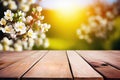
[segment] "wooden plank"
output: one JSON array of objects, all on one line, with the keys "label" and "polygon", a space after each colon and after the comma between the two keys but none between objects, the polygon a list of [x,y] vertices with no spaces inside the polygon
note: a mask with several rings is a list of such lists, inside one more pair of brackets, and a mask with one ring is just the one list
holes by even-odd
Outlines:
[{"label": "wooden plank", "polygon": [[93,54],[90,54],[94,52],[93,51],[76,51],[90,64],[100,73],[104,76],[105,80],[120,80],[120,70],[110,65],[105,62],[103,62],[105,61],[100,58],[97,56],[105,57],[105,55],[103,56],[99,53],[94,54],[94,57]]},{"label": "wooden plank", "polygon": [[25,51],[21,52],[4,52],[0,54],[0,70],[3,69],[8,66],[16,62],[29,56],[33,54],[35,51]]},{"label": "wooden plank", "polygon": [[56,79],[54,80],[58,79],[56,80],[62,79],[60,80],[68,79],[72,79],[72,77],[69,66],[67,58],[66,53],[65,51],[49,51],[47,55],[43,58],[30,70],[23,76],[23,79],[27,79],[31,78],[38,79],[49,79],[47,80],[51,79],[49,80]]},{"label": "wooden plank", "polygon": [[[83,53],[87,53],[87,55],[88,55],[95,58],[96,59],[98,59],[102,61],[110,64],[114,66],[119,69],[120,69],[120,50],[118,54],[118,51],[82,51]],[[96,55],[100,54],[99,55],[99,56]]]},{"label": "wooden plank", "polygon": [[95,67],[97,71],[99,71],[103,76],[104,74],[105,80],[120,80],[120,70],[119,70],[104,62],[90,62],[91,65]]},{"label": "wooden plank", "polygon": [[70,63],[73,74],[75,80],[103,80],[103,77],[98,73],[85,61],[74,51],[67,51],[67,53]]},{"label": "wooden plank", "polygon": [[[105,51],[101,52],[103,57],[104,56],[106,56],[107,58],[104,57],[104,61],[108,63],[109,64],[110,64],[115,67],[119,69],[120,71],[120,51]],[[101,56],[101,58],[102,60],[103,58]]]},{"label": "wooden plank", "polygon": [[48,51],[37,51],[35,54],[28,57],[13,64],[1,70],[0,71],[0,79],[5,78],[5,79],[8,78],[12,78],[16,79],[19,78],[25,73],[35,64],[36,64],[36,62],[40,60],[46,53]]}]

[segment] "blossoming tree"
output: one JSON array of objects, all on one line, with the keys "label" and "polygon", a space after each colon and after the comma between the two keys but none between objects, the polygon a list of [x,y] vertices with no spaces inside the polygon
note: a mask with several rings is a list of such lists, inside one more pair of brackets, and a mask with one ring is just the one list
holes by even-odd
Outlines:
[{"label": "blossoming tree", "polygon": [[0,24],[0,31],[1,29],[0,38],[0,50],[9,51],[19,51],[31,49],[34,47],[32,46],[38,46],[38,47],[42,45],[45,48],[49,46],[49,43],[47,38],[46,37],[45,32],[47,32],[50,27],[50,25],[46,23],[43,23],[42,21],[44,18],[45,17],[41,15],[42,8],[37,4],[34,2],[37,0],[1,0],[0,2],[1,12],[3,9],[3,11],[0,15],[1,15]]},{"label": "blossoming tree", "polygon": [[108,39],[108,38],[110,35],[115,30],[114,25],[114,20],[118,14],[116,7],[115,8],[114,4],[110,4],[101,2],[100,0],[95,0],[97,1],[93,4],[88,6],[88,9],[86,13],[87,19],[85,23],[81,24],[80,28],[78,29],[77,30],[77,34],[79,38],[79,39],[84,40],[85,40],[89,43],[91,43],[96,39],[100,39],[104,40]]}]

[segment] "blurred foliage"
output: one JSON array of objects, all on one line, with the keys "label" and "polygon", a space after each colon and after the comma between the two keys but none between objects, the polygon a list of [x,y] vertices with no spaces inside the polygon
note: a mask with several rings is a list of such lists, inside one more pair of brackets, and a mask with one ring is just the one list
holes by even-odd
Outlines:
[{"label": "blurred foliage", "polygon": [[104,46],[106,50],[107,49],[118,50],[120,50],[120,16],[116,18],[115,21],[115,28],[116,30],[114,34],[112,34],[108,41],[107,40]]}]

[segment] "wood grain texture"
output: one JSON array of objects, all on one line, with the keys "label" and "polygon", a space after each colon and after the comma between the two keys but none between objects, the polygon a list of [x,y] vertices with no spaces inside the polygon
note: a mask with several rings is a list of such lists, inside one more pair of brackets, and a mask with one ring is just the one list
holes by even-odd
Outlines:
[{"label": "wood grain texture", "polygon": [[62,79],[60,80],[68,79],[72,79],[72,77],[69,66],[67,58],[66,53],[65,51],[49,51],[47,55],[40,60],[34,67],[23,76],[23,79],[33,78],[38,79],[43,79],[47,80],[45,79],[50,80],[48,79],[52,80],[54,79],[57,80]]},{"label": "wood grain texture", "polygon": [[31,79],[29,80],[35,79],[54,80],[52,79],[59,80],[73,79],[78,80],[101,80],[103,79],[102,76],[104,77],[104,80],[120,80],[120,51],[66,51],[43,51],[39,50],[41,51],[32,51],[14,52],[0,52],[0,80],[9,79],[21,79],[26,80]]},{"label": "wood grain texture", "polygon": [[37,51],[37,52],[30,56],[25,58],[25,59],[19,61],[1,70],[0,71],[0,76],[1,80],[3,78],[15,78],[15,79],[19,78],[33,66],[40,58],[44,56],[47,51]]},{"label": "wood grain texture", "polygon": [[[90,57],[94,57],[94,59],[98,59],[99,60],[110,64],[118,68],[119,70],[120,68],[120,52],[116,51],[82,51],[82,53],[84,53],[90,56]],[[99,57],[98,55],[99,53]]]},{"label": "wood grain texture", "polygon": [[95,61],[97,62],[90,62],[91,65],[105,77],[105,80],[120,80],[120,70],[119,70],[104,62],[99,62]]},{"label": "wood grain texture", "polygon": [[[88,63],[89,61],[89,65],[90,64],[99,72],[105,77],[105,80],[120,80],[120,70],[112,66],[105,62],[108,62],[106,61],[110,62],[111,60],[112,64],[114,62],[112,60],[115,58],[111,58],[116,56],[112,56],[110,57],[109,52],[107,55],[107,52],[104,56],[102,53],[104,52],[103,50],[101,54],[100,52],[102,51],[77,51]],[[108,60],[110,59],[108,58],[112,59],[109,61]],[[105,59],[106,56],[107,59]],[[108,54],[109,56],[107,56]]]},{"label": "wood grain texture", "polygon": [[103,77],[98,73],[85,61],[74,51],[67,51],[67,53],[70,63],[73,74],[75,80],[103,80]]},{"label": "wood grain texture", "polygon": [[22,52],[6,52],[0,53],[0,70],[3,69],[8,66],[16,62],[29,56],[33,54],[35,51],[26,51],[28,52],[24,51]]},{"label": "wood grain texture", "polygon": [[[101,59],[105,58],[104,59],[104,61],[108,63],[109,64],[110,64],[115,67],[119,69],[120,71],[120,51],[105,51],[101,52],[102,54],[102,56],[107,56],[102,58],[101,56]],[[107,57],[107,58],[106,59],[106,57]]]}]

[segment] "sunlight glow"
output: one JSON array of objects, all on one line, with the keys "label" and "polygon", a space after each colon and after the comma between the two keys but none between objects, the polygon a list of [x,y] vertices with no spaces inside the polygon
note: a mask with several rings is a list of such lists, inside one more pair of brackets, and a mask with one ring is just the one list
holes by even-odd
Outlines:
[{"label": "sunlight glow", "polygon": [[65,0],[64,2],[60,1],[59,4],[55,4],[57,5],[57,11],[56,9],[57,13],[58,13],[62,16],[66,17],[75,16],[77,12],[77,6],[76,8],[72,1]]},{"label": "sunlight glow", "polygon": [[39,4],[44,8],[49,10],[53,10],[57,12],[56,13],[62,17],[63,17],[68,20],[69,19],[72,17],[76,17],[78,14],[79,16],[78,12],[80,9],[93,2],[91,1],[93,0],[44,0]]}]

